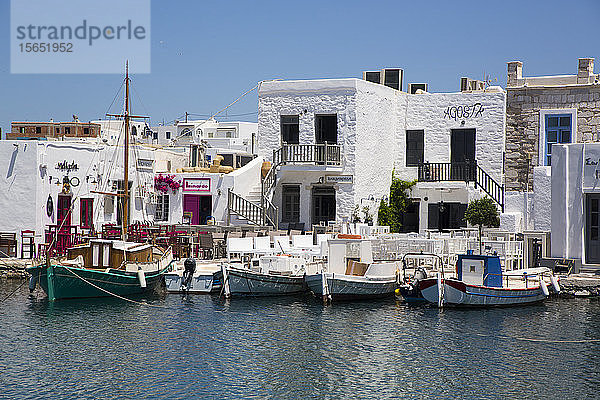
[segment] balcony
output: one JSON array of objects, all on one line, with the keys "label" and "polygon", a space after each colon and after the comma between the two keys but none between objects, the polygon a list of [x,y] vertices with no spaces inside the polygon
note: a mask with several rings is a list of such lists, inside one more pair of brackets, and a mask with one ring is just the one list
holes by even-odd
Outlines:
[{"label": "balcony", "polygon": [[418,165],[418,181],[426,182],[451,181],[476,182],[477,162],[464,162],[462,163],[423,163]]},{"label": "balcony", "polygon": [[425,182],[458,181],[467,182],[474,182],[476,187],[480,188],[496,202],[504,213],[504,186],[495,181],[489,174],[478,165],[476,161],[471,162],[453,163],[422,163],[418,165],[418,182]]},{"label": "balcony", "polygon": [[273,166],[276,167],[280,165],[301,164],[329,166],[342,166],[341,145],[323,143],[325,144],[283,144],[281,148],[273,151]]}]

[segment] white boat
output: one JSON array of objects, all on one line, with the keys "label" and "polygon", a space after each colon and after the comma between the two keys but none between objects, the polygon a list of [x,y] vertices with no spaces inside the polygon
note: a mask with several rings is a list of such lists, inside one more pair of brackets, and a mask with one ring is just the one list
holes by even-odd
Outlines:
[{"label": "white boat", "polygon": [[398,282],[398,264],[394,262],[373,262],[372,255],[371,240],[363,239],[358,235],[338,235],[339,238],[328,240],[328,259],[320,272],[306,276],[306,283],[309,288],[317,297],[322,298],[324,302],[339,300],[378,298],[393,296]]},{"label": "white boat", "polygon": [[560,288],[556,279],[548,268],[538,268],[512,271],[503,273],[498,256],[476,255],[459,255],[456,268],[456,277],[445,277],[443,273],[438,273],[436,277],[420,280],[418,284],[422,296],[428,302],[442,306],[506,306],[530,304],[542,301],[547,298],[550,292],[549,287],[558,292]]},{"label": "white boat", "polygon": [[224,290],[226,297],[235,296],[265,296],[298,294],[308,291],[304,279],[308,263],[306,258],[287,255],[270,255],[261,257],[252,260],[249,266],[245,266],[241,263],[233,263],[222,266],[225,287]]},{"label": "white boat", "polygon": [[221,266],[219,263],[209,262],[211,263],[201,262],[197,263],[196,269],[192,275],[192,278],[188,287],[184,287],[184,275],[185,269],[183,260],[173,263],[172,270],[164,274],[167,292],[174,293],[185,293],[207,294],[220,291],[222,287],[222,277]]}]

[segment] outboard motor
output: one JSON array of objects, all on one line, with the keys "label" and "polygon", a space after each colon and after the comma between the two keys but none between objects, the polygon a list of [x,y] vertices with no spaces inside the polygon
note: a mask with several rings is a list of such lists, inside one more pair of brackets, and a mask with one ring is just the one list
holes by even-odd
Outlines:
[{"label": "outboard motor", "polygon": [[414,294],[418,293],[419,289],[419,281],[422,280],[427,279],[428,277],[426,270],[422,267],[418,267],[415,272],[413,280],[411,284],[411,290]]},{"label": "outboard motor", "polygon": [[34,275],[33,274],[30,278],[29,283],[29,290],[32,294],[36,287],[38,279],[38,277]]},{"label": "outboard motor", "polygon": [[184,269],[182,285],[181,286],[181,290],[185,292],[185,291],[189,291],[191,281],[194,273],[196,269],[196,261],[192,258],[187,258],[184,262]]}]

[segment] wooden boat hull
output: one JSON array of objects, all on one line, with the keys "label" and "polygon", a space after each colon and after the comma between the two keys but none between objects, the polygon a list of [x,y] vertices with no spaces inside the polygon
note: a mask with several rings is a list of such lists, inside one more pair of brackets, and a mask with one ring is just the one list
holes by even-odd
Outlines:
[{"label": "wooden boat hull", "polygon": [[227,281],[226,283],[229,287],[230,296],[265,296],[288,295],[298,294],[306,292],[308,289],[304,280],[304,275],[293,276],[285,275],[276,275],[260,273],[249,270],[246,270],[233,267],[227,267]]},{"label": "wooden boat hull", "polygon": [[27,268],[27,270],[48,295],[50,300],[55,300],[75,298],[107,297],[112,295],[100,289],[103,289],[116,295],[125,296],[145,293],[153,291],[163,281],[165,273],[168,267],[155,271],[148,271],[144,272],[146,287],[142,287],[137,272],[129,272],[122,270],[109,269],[108,271],[87,269],[69,266],[55,265],[48,267],[44,264]]},{"label": "wooden boat hull", "polygon": [[[475,307],[491,307],[521,305],[536,303],[542,301],[547,297],[540,286],[533,286],[529,288],[505,288],[470,285],[455,279],[443,279],[439,281],[443,284],[443,305]],[[419,282],[419,288],[422,295],[429,303],[439,304],[439,299],[438,278],[429,278]]]},{"label": "wooden boat hull", "polygon": [[[337,274],[325,273],[328,293],[332,300],[354,300],[393,297],[397,284],[395,277],[371,279],[363,276],[343,275]],[[309,288],[317,297],[322,298],[323,294],[323,288],[322,273],[306,275],[306,282]]]}]

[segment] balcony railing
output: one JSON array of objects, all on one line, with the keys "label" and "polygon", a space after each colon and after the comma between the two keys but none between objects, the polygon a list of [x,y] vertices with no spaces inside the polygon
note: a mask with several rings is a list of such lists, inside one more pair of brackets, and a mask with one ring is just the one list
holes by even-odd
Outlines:
[{"label": "balcony railing", "polygon": [[462,163],[424,163],[418,165],[418,180],[423,182],[454,181],[473,182],[476,180],[477,162],[464,162]]},{"label": "balcony railing", "polygon": [[422,182],[456,181],[473,182],[492,198],[495,202],[499,204],[504,213],[504,186],[497,182],[484,170],[476,162],[448,163],[423,163],[418,165],[418,180]]},{"label": "balcony railing", "polygon": [[288,164],[309,164],[329,166],[340,166],[342,162],[341,153],[341,145],[324,143],[322,144],[283,144],[281,148],[273,151],[273,167]]}]

